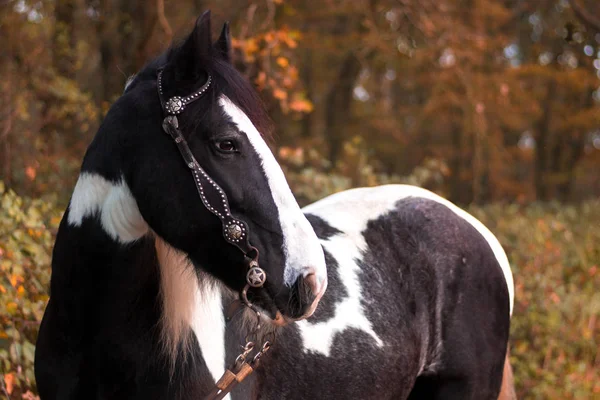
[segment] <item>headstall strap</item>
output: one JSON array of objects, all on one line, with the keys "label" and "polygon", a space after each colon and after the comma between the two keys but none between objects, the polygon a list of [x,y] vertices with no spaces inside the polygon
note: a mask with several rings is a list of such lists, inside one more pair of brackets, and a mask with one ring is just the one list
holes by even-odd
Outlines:
[{"label": "headstall strap", "polygon": [[162,81],[163,70],[159,69],[157,79],[157,84],[159,96],[163,110],[166,115],[162,123],[164,131],[171,136],[178,148],[186,164],[191,171],[200,197],[202,202],[207,209],[221,220],[223,237],[231,244],[239,248],[249,260],[246,278],[247,284],[241,294],[242,299],[246,305],[256,310],[249,301],[247,297],[247,292],[250,287],[258,288],[263,286],[266,280],[266,272],[258,265],[258,250],[249,243],[248,234],[248,227],[245,222],[232,216],[226,194],[220,186],[207,174],[194,157],[180,129],[177,115],[181,113],[187,105],[200,98],[208,89],[213,81],[209,73],[206,83],[197,91],[186,97],[175,96],[165,101],[163,92]]},{"label": "headstall strap", "polygon": [[[191,170],[201,201],[207,209],[222,221],[222,233],[225,240],[239,249],[249,261],[246,279],[247,283],[240,294],[242,302],[256,313],[258,321],[256,331],[260,328],[260,314],[257,308],[248,300],[247,293],[250,288],[259,288],[263,286],[266,280],[266,273],[258,264],[259,251],[250,244],[248,239],[249,229],[245,222],[232,216],[227,197],[222,188],[207,174],[194,157],[179,127],[179,122],[177,117],[189,104],[198,99],[207,91],[211,84],[212,78],[209,73],[206,83],[197,91],[186,97],[174,96],[164,102],[162,83],[163,70],[159,68],[157,79],[158,94],[165,116],[162,124],[164,131],[172,137],[187,166]],[[248,340],[242,352],[237,358],[233,366],[225,371],[205,400],[220,400],[232,391],[234,387],[240,383],[255,370],[260,359],[269,349],[271,341],[265,341],[262,347],[251,360],[246,359],[254,349],[254,343]]]}]

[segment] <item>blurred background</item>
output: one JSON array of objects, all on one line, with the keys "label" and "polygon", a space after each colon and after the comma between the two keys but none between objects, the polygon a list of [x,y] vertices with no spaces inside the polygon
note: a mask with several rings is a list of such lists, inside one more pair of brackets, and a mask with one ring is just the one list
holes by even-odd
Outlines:
[{"label": "blurred background", "polygon": [[519,399],[600,399],[600,3],[596,0],[165,0],[0,0],[0,319],[0,397],[34,399],[33,356],[36,331],[47,299],[53,237],[75,182],[82,157],[110,105],[122,92],[126,79],[164,49],[190,31],[196,16],[211,8],[215,38],[225,19],[231,22],[236,65],[260,91],[277,130],[272,146],[301,205],[350,187],[394,183],[408,183],[426,187],[463,206],[490,227],[503,243],[512,265],[516,284],[516,300],[512,328],[511,351]]}]

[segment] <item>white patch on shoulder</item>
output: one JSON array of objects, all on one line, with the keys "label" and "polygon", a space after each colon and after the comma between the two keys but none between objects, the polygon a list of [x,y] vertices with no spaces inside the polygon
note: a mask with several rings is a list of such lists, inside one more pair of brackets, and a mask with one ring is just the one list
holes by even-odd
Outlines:
[{"label": "white patch on shoulder", "polygon": [[226,97],[222,96],[219,101],[225,112],[237,126],[239,130],[247,135],[249,141],[260,158],[274,202],[277,208],[283,237],[283,243],[286,261],[284,272],[284,281],[286,285],[292,286],[299,276],[306,276],[308,267],[312,267],[320,284],[326,285],[327,278],[324,254],[318,239],[311,225],[304,215],[291,191],[281,168],[265,141],[245,113]]},{"label": "white patch on shoulder", "polygon": [[117,183],[110,182],[98,174],[84,172],[79,177],[72,196],[68,212],[68,223],[74,226],[81,226],[84,218],[100,213],[100,218],[103,229],[114,239],[122,243],[128,243],[139,239],[148,232],[148,226],[141,215],[136,202],[123,178]]},{"label": "white patch on shoulder", "polygon": [[[505,252],[498,240],[490,230],[474,217],[449,201],[430,191],[419,187],[408,185],[384,185],[377,187],[352,189],[332,195],[304,208],[304,212],[315,214],[342,231],[356,223],[360,224],[392,209],[399,200],[408,197],[424,198],[435,201],[447,207],[474,227],[489,244],[503,272],[507,284],[510,301],[510,314],[512,315],[514,300],[514,282],[509,262]],[[341,224],[345,227],[340,228]]]}]

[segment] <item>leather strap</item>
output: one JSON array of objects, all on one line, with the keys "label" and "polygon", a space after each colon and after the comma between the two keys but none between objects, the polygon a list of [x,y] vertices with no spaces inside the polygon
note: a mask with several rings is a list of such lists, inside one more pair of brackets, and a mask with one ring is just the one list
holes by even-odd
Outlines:
[{"label": "leather strap", "polygon": [[232,367],[227,369],[217,382],[212,390],[206,396],[203,400],[220,400],[233,390],[238,384],[245,380],[248,376],[252,374],[258,366],[261,359],[264,354],[269,351],[272,342],[266,341],[252,359],[248,360],[247,358],[254,349],[254,342],[249,342],[244,346],[243,351],[237,358]]},{"label": "leather strap", "polygon": [[212,391],[203,400],[221,400],[235,388],[240,383],[244,380],[251,374],[254,372],[254,367],[244,361],[240,367],[238,373],[234,373],[230,370],[228,368],[216,384]]}]

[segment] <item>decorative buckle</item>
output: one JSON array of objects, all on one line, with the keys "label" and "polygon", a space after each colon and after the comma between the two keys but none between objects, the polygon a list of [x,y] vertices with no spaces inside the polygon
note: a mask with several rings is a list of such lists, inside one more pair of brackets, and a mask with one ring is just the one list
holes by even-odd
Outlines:
[{"label": "decorative buckle", "polygon": [[264,270],[256,265],[252,267],[248,270],[246,278],[248,283],[251,287],[258,288],[263,286],[266,280],[266,274]]},{"label": "decorative buckle", "polygon": [[176,116],[172,115],[169,115],[163,119],[162,127],[165,132],[165,133],[170,134],[169,127],[170,126],[174,128],[174,129],[178,129],[178,120]]},{"label": "decorative buckle", "polygon": [[240,241],[244,236],[245,232],[245,228],[242,224],[235,220],[234,220],[224,227],[224,231],[225,237],[229,242],[236,243]]},{"label": "decorative buckle", "polygon": [[165,105],[166,110],[170,114],[177,114],[181,113],[184,109],[185,107],[185,103],[182,97],[178,96],[174,96],[167,101]]}]

